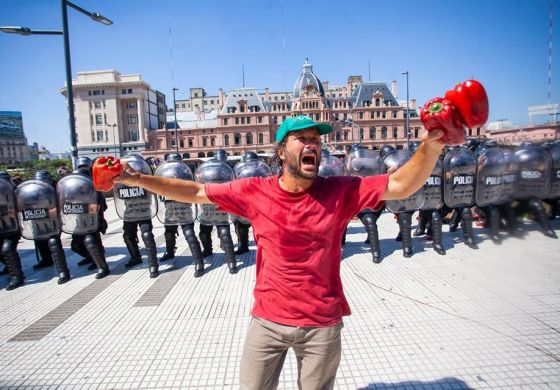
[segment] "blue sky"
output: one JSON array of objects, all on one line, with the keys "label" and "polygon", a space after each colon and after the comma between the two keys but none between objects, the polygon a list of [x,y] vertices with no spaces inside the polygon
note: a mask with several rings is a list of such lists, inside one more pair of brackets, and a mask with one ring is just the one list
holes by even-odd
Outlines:
[{"label": "blue sky", "polygon": [[[291,90],[306,56],[310,60],[318,77],[336,85],[345,83],[348,75],[361,75],[368,81],[368,60],[371,64],[371,81],[398,81],[400,100],[406,97],[404,70],[409,70],[410,97],[422,104],[430,98],[441,95],[456,83],[473,77],[485,84],[490,100],[490,120],[507,119],[518,124],[528,123],[527,106],[547,104],[548,30],[550,0],[485,0],[410,1],[250,0],[226,1],[72,0],[89,11],[101,13],[114,21],[113,26],[104,26],[71,9],[69,19],[73,77],[79,71],[115,69],[124,74],[138,74],[154,88],[166,94],[168,105],[172,105],[172,86],[179,88],[177,98],[183,98],[190,87],[202,86],[211,95],[217,94],[218,87],[227,90],[242,86],[242,64],[245,68],[245,85],[261,89],[267,87],[274,91]],[[0,33],[0,110],[22,111],[25,131],[30,143],[35,141],[53,151],[67,150],[69,146],[68,125],[65,101],[59,90],[64,84],[64,59],[62,38],[55,36],[23,36]],[[37,29],[61,29],[60,4],[58,0],[3,0],[0,4],[0,25],[19,25]],[[559,103],[560,70],[560,0],[554,0],[555,14],[552,86],[551,103]],[[172,29],[174,76],[171,80],[169,33]]]}]

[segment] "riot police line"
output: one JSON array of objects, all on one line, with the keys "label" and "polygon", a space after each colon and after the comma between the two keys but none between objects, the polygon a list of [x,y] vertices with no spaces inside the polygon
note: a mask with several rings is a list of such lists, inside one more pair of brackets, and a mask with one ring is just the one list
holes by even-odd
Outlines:
[{"label": "riot police line", "polygon": [[[465,244],[476,250],[473,226],[473,210],[483,217],[491,239],[498,244],[502,242],[500,229],[505,226],[512,236],[521,237],[524,233],[519,220],[519,214],[529,213],[548,237],[557,238],[548,218],[557,216],[560,197],[560,142],[554,142],[541,145],[526,142],[519,146],[501,146],[492,141],[469,140],[466,145],[445,148],[430,177],[422,188],[406,199],[389,201],[379,210],[362,210],[357,216],[364,224],[374,263],[382,261],[377,221],[384,209],[395,214],[399,229],[397,240],[402,242],[404,258],[413,255],[412,236],[428,235],[438,255],[445,255],[442,227],[444,217],[450,214],[449,230],[454,231],[461,225]],[[72,235],[71,249],[84,258],[77,265],[89,265],[89,269],[97,269],[96,278],[102,278],[110,274],[101,237],[106,232],[107,224],[103,214],[107,207],[103,194],[95,191],[91,176],[92,160],[80,157],[75,170],[54,183],[48,172],[38,171],[32,180],[25,181],[16,187],[6,172],[0,172],[0,233],[1,259],[10,278],[6,289],[10,290],[25,284],[17,244],[21,238],[34,241],[42,259],[33,268],[56,266],[59,284],[66,283],[71,277],[60,237],[62,232]],[[213,254],[211,234],[215,226],[230,274],[238,272],[236,256],[248,252],[250,221],[218,210],[214,205],[197,205],[178,202],[153,194],[141,188],[116,184],[113,190],[114,204],[118,215],[123,221],[123,239],[130,256],[124,267],[130,268],[142,263],[137,232],[139,228],[147,254],[149,277],[154,278],[159,275],[159,262],[175,258],[176,235],[180,226],[191,252],[196,278],[204,274],[204,258]],[[216,150],[213,158],[199,165],[193,173],[178,154],[171,154],[154,170],[139,154],[122,158],[137,171],[158,176],[209,183],[223,183],[240,178],[271,175],[278,171],[276,167],[267,165],[253,152],[247,152],[233,168],[228,164],[225,150]],[[323,150],[318,174],[324,177],[342,175],[368,176],[394,172],[412,156],[418,144],[412,143],[410,150],[399,150],[385,144],[379,151],[354,146],[343,160]],[[156,216],[165,227],[166,252],[158,261],[152,221]],[[229,222],[234,224],[239,246],[235,252]],[[419,210],[417,230],[412,234],[412,215]],[[199,239],[194,230],[195,220],[200,222]],[[544,203],[552,210],[547,213]]]}]

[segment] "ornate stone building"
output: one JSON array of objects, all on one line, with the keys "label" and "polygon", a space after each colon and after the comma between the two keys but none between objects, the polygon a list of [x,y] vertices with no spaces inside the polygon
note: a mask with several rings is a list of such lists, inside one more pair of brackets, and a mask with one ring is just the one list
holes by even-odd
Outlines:
[{"label": "ornate stone building", "polygon": [[[185,101],[185,108],[177,109],[177,123],[174,122],[174,113],[168,113],[167,127],[149,134],[147,149],[142,153],[146,157],[163,157],[168,153],[177,151],[187,158],[207,157],[213,155],[213,149],[224,148],[229,155],[240,155],[247,151],[270,153],[274,151],[274,139],[277,128],[288,116],[307,115],[317,121],[330,123],[334,131],[322,139],[329,149],[342,149],[353,144],[361,144],[366,147],[377,149],[385,143],[400,148],[405,147],[407,142],[405,118],[406,102],[398,101],[396,80],[392,82],[390,87],[384,82],[364,83],[361,76],[349,76],[346,84],[341,86],[330,86],[328,82],[322,82],[314,72],[313,66],[306,60],[291,92],[270,92],[267,88],[261,94],[255,88],[240,88],[229,91],[225,97],[222,89],[212,100],[212,110],[202,110],[200,97],[206,96],[202,88],[191,89],[191,101]],[[410,141],[418,140],[424,130],[416,108],[416,102],[413,98],[409,104],[409,119]],[[186,112],[188,102],[191,108],[196,100],[199,108]],[[479,136],[484,132],[475,129]],[[195,101],[194,92],[198,95]],[[179,130],[176,136],[175,127]]]}]

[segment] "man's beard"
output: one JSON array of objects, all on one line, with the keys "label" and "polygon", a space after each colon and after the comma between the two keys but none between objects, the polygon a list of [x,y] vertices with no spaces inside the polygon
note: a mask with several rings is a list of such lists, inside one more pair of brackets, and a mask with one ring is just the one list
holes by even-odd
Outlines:
[{"label": "man's beard", "polygon": [[298,158],[294,155],[286,151],[286,167],[289,173],[294,177],[306,180],[312,180],[317,176],[319,167],[320,159],[320,155],[316,157],[316,162],[315,171],[311,173],[307,173],[302,171],[300,166],[301,158]]}]

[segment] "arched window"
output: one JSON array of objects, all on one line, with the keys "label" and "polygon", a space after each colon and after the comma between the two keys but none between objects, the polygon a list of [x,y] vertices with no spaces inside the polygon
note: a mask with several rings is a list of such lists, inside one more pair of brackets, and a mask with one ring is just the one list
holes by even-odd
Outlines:
[{"label": "arched window", "polygon": [[229,146],[229,135],[225,134],[227,135],[224,135],[224,144],[225,146]]},{"label": "arched window", "polygon": [[379,107],[380,105],[380,100],[381,99],[377,98],[375,100],[375,106]]},{"label": "arched window", "polygon": [[258,133],[258,142],[259,144],[263,144],[264,142],[264,137],[263,133]]},{"label": "arched window", "polygon": [[239,146],[237,145],[241,145],[241,134],[239,133],[235,133],[234,138],[234,145]]},{"label": "arched window", "polygon": [[250,132],[246,134],[246,144],[248,145],[253,144],[253,134]]},{"label": "arched window", "polygon": [[375,127],[371,127],[369,131],[369,138],[372,139],[376,139],[376,129]]},{"label": "arched window", "polygon": [[205,157],[205,153],[203,152],[199,152],[198,155],[199,158],[204,158]]},{"label": "arched window", "polygon": [[387,129],[386,127],[382,127],[381,132],[381,137],[382,139],[386,139],[387,137]]},{"label": "arched window", "polygon": [[190,153],[183,153],[183,158],[190,158]]}]

